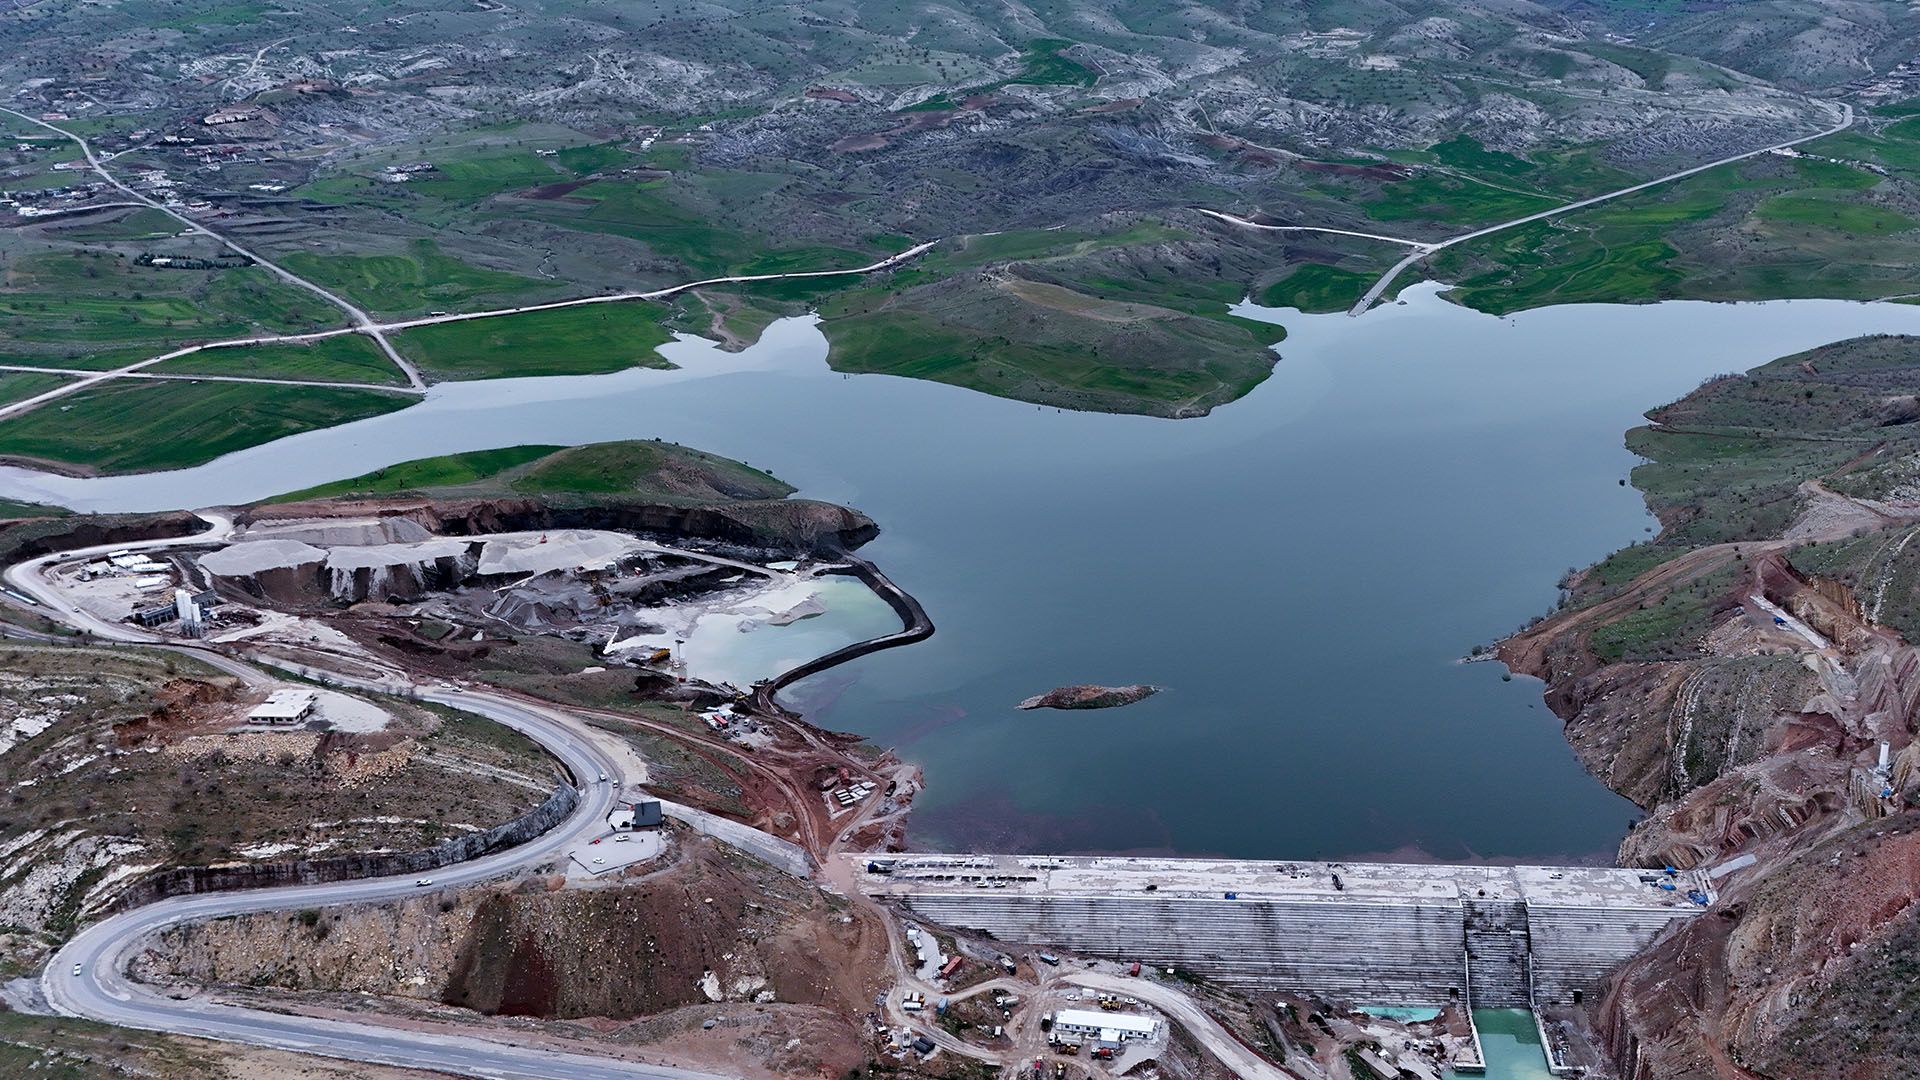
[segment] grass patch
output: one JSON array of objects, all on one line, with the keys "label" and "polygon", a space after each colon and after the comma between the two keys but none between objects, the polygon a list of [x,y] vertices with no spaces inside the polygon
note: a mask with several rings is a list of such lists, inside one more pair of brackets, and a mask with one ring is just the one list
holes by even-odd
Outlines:
[{"label": "grass patch", "polygon": [[782,497],[793,489],[770,475],[735,461],[669,444],[647,441],[625,441],[588,445],[562,450],[539,462],[510,481],[514,491],[531,494],[597,494],[670,493],[671,485],[661,483],[662,475],[671,469],[692,465],[707,474],[699,481],[705,486],[759,498]]},{"label": "grass patch", "polygon": [[1422,171],[1409,178],[1382,184],[1379,197],[1358,202],[1358,207],[1370,217],[1383,222],[1414,220],[1466,224],[1486,223],[1519,217],[1550,208],[1559,200],[1552,196],[1525,194],[1430,171]]},{"label": "grass patch", "polygon": [[1763,221],[1801,225],[1841,232],[1857,236],[1877,236],[1902,232],[1915,228],[1915,221],[1897,211],[1876,205],[1844,202],[1837,199],[1799,196],[1777,196],[1762,202],[1755,213]]},{"label": "grass patch", "polygon": [[1305,312],[1334,312],[1347,310],[1364,294],[1377,275],[1321,264],[1305,264],[1266,288],[1260,295],[1260,304],[1269,307],[1290,307]]},{"label": "grass patch", "polygon": [[442,306],[449,308],[484,298],[511,298],[546,286],[543,282],[509,273],[487,269],[444,255],[431,240],[415,241],[405,253],[373,255],[322,255],[293,251],[280,260],[290,270],[340,292],[367,309],[389,313],[417,313]]},{"label": "grass patch", "polygon": [[606,373],[637,366],[671,367],[654,349],[673,339],[664,324],[667,309],[648,302],[626,301],[594,304],[417,327],[394,336],[395,344],[430,376],[439,379],[470,379]]},{"label": "grass patch", "polygon": [[273,498],[271,502],[399,494],[442,495],[457,492],[479,496],[536,495],[628,496],[654,501],[696,503],[784,498],[795,489],[770,475],[734,460],[671,443],[651,440],[630,440],[577,446],[525,445],[439,456],[396,464],[360,476],[319,485]]},{"label": "grass patch", "polygon": [[68,376],[12,372],[0,372],[0,404],[11,404],[46,392],[72,381]]},{"label": "grass patch", "polygon": [[159,373],[220,375],[269,378],[289,378],[342,382],[404,384],[404,376],[370,338],[359,334],[345,334],[305,343],[281,343],[205,350],[156,365],[152,370]]},{"label": "grass patch", "polygon": [[459,488],[495,476],[505,470],[527,464],[557,451],[560,447],[545,445],[525,445],[441,456],[396,464],[351,478],[311,487],[276,497],[271,502],[423,492],[435,489]]},{"label": "grass patch", "polygon": [[0,423],[0,454],[113,473],[141,472],[195,466],[232,452],[305,431],[329,427],[393,411],[413,403],[412,397],[349,388],[293,387],[237,383],[204,383],[120,380],[77,393],[59,402]]},{"label": "grass patch", "polygon": [[1609,664],[1625,660],[1646,661],[1671,659],[1697,654],[1699,641],[1711,627],[1716,616],[1736,603],[1731,594],[1740,577],[1740,570],[1728,566],[1672,590],[1658,600],[1594,628],[1589,638],[1594,654]]}]

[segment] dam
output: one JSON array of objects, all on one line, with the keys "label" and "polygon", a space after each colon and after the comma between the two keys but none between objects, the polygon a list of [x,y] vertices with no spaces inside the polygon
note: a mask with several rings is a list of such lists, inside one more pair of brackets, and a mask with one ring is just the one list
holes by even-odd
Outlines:
[{"label": "dam", "polygon": [[1463,1002],[1476,1009],[1572,1005],[1596,990],[1608,970],[1640,949],[1672,921],[1701,914],[1713,894],[1703,877],[1664,871],[1585,867],[1386,864],[1067,856],[910,854],[880,859],[859,857],[861,886],[870,896],[892,900],[928,920],[992,935],[995,939],[1183,969],[1242,991],[1295,991],[1358,1004],[1425,1005]]}]

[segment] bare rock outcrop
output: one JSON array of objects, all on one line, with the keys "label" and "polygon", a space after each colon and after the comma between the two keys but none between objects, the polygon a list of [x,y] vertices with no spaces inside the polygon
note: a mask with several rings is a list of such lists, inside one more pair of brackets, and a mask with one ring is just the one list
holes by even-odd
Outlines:
[{"label": "bare rock outcrop", "polygon": [[1113,687],[1094,685],[1079,685],[1060,687],[1046,693],[1025,699],[1017,707],[1023,710],[1047,708],[1058,709],[1099,709],[1120,707],[1134,703],[1158,693],[1160,688],[1144,684],[1135,684],[1130,686]]}]

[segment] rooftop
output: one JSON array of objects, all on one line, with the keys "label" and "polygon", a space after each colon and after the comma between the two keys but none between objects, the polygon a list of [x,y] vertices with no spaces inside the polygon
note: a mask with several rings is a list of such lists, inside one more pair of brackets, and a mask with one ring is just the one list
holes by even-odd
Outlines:
[{"label": "rooftop", "polygon": [[252,719],[299,719],[314,704],[315,694],[310,690],[289,688],[272,691],[266,701],[250,710],[248,716]]},{"label": "rooftop", "polygon": [[1148,1017],[1138,1015],[1079,1009],[1062,1009],[1054,1015],[1055,1024],[1078,1028],[1110,1030],[1151,1036],[1157,1028],[1156,1022]]},{"label": "rooftop", "polygon": [[[872,895],[922,894],[993,889],[1000,895],[1036,894],[1106,896],[1152,891],[1156,896],[1221,899],[1230,891],[1236,898],[1339,902],[1410,902],[1463,899],[1522,900],[1534,904],[1698,910],[1685,896],[1686,889],[1700,887],[1690,874],[1681,876],[1673,893],[1654,886],[1666,877],[1662,871],[1591,867],[1497,866],[1064,856],[908,854],[873,861],[893,863],[891,874],[862,873],[863,887]],[[863,865],[873,856],[858,856]]]}]

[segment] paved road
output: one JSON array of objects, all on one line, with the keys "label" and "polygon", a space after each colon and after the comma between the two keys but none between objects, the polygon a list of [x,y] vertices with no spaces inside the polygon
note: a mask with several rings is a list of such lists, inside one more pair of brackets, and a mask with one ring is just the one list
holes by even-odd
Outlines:
[{"label": "paved road", "polygon": [[1428,250],[1433,246],[1427,242],[1399,237],[1326,227],[1293,225],[1282,226],[1262,224],[1240,217],[1205,208],[1197,208],[1200,213],[1238,226],[1260,230],[1282,232],[1313,232],[1356,237],[1375,240],[1407,246],[1421,251]]},{"label": "paved road", "polygon": [[1476,230],[1414,250],[1386,271],[1348,313],[1357,317],[1370,308],[1403,270],[1439,250],[1499,232],[1581,209],[1701,173],[1716,168],[1832,135],[1851,126],[1854,119],[1852,105],[1838,102],[1842,117],[1835,125],[1812,134],[1726,157],[1617,190],[1573,202]]},{"label": "paved road", "polygon": [[[625,292],[473,312],[447,314],[390,322],[377,322],[342,299],[271,264],[214,232],[126,187],[108,173],[86,142],[64,130],[1,106],[1,111],[63,135],[80,145],[96,172],[146,206],[163,211],[291,281],[304,285],[335,302],[351,314],[356,325],[311,333],[252,337],[194,344],[106,371],[6,366],[0,369],[73,375],[75,381],[0,407],[0,420],[18,416],[102,382],[122,378],[177,379],[266,383],[291,386],[345,386],[397,393],[424,393],[427,387],[416,368],[395,352],[385,334],[412,328],[594,304],[663,299],[690,290],[713,285],[868,274],[890,269],[919,256],[941,241],[928,241],[860,268],[715,277],[642,292]],[[370,335],[408,378],[408,386],[329,383],[309,380],[152,374],[143,369],[202,351],[270,344],[303,344],[354,333]]]},{"label": "paved road", "polygon": [[[708,1074],[511,1044],[479,1036],[418,1031],[336,1020],[285,1015],[196,1000],[176,1000],[127,978],[126,964],[152,935],[170,926],[236,914],[388,900],[420,891],[415,876],[407,876],[172,898],[113,916],[85,928],[55,954],[42,977],[43,996],[58,1012],[129,1027],[222,1039],[360,1061],[442,1070],[462,1075],[499,1078],[713,1080]],[[562,859],[567,849],[604,832],[604,819],[625,788],[620,756],[600,745],[592,729],[564,712],[483,692],[445,688],[423,690],[405,682],[366,680],[287,663],[294,672],[359,690],[410,694],[422,700],[484,716],[531,737],[556,758],[582,786],[580,803],[562,823],[526,844],[432,872],[432,889],[468,885]],[[8,587],[40,601],[40,611],[109,641],[151,645],[161,639],[136,627],[106,622],[78,610],[42,575],[47,564],[119,550],[145,551],[214,542],[231,535],[232,518],[220,512],[200,511],[209,529],[189,536],[65,551],[8,567],[4,577]],[[196,658],[255,683],[273,681],[251,665],[209,650],[182,648]],[[754,846],[754,830],[728,821],[724,840]]]},{"label": "paved road", "polygon": [[1824,652],[1832,648],[1832,643],[1806,623],[1770,600],[1761,594],[1756,592],[1749,597],[1750,602],[1764,611],[1771,617],[1778,620],[1794,633],[1808,643],[1815,652]]}]

